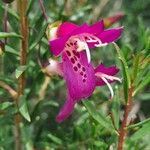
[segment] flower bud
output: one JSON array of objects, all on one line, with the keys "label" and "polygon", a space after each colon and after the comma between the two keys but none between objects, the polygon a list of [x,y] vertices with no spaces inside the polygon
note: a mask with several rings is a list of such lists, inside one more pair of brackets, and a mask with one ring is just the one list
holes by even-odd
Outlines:
[{"label": "flower bud", "polygon": [[61,21],[56,21],[58,22],[55,22],[51,24],[49,24],[46,30],[46,33],[48,40],[52,40],[57,38],[57,32],[59,25],[60,27]]},{"label": "flower bud", "polygon": [[61,63],[60,63],[55,60],[50,58],[48,61],[48,63],[47,61],[44,65],[43,63],[43,69],[41,70],[49,76],[58,75],[62,76],[63,75],[62,70],[62,68]]},{"label": "flower bud", "polygon": [[106,28],[112,25],[117,22],[124,17],[124,13],[119,13],[115,15],[104,19],[104,24],[105,28]]}]

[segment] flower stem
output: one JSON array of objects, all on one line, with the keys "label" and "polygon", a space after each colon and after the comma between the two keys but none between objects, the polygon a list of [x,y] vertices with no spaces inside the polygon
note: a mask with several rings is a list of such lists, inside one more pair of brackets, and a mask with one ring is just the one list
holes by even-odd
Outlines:
[{"label": "flower stem", "polygon": [[121,127],[119,131],[119,135],[118,146],[117,150],[123,150],[123,147],[126,136],[128,131],[126,127],[128,126],[128,118],[132,105],[133,91],[133,87],[131,84],[131,86],[128,90],[128,98],[127,103],[125,107],[124,116]]},{"label": "flower stem", "polygon": [[[18,11],[20,18],[20,33],[23,38],[21,39],[20,54],[20,65],[26,65],[27,57],[28,41],[28,22],[26,14],[28,0],[18,0],[17,3]],[[21,133],[20,126],[21,120],[21,116],[18,112],[15,117],[15,150],[21,150],[22,148]],[[20,98],[24,93],[25,84],[26,80],[24,72],[19,78],[18,81],[18,96],[16,100],[16,107],[18,107],[19,100]]]}]

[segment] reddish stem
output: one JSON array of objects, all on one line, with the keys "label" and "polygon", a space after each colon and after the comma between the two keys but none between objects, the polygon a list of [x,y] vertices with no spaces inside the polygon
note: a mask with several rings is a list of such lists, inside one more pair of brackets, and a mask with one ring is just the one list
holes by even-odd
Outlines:
[{"label": "reddish stem", "polygon": [[128,122],[128,118],[132,105],[132,100],[133,96],[132,98],[133,92],[133,86],[131,86],[128,90],[128,98],[127,103],[125,109],[124,116],[121,127],[119,131],[119,135],[118,146],[117,150],[123,150],[123,147],[124,143],[127,133],[128,132],[126,126],[127,128]]},{"label": "reddish stem", "polygon": [[[21,40],[20,57],[20,64],[21,66],[26,65],[27,57],[28,41],[28,22],[27,18],[26,13],[28,2],[28,0],[18,0],[17,2],[19,17],[20,15],[20,34],[21,34],[23,38]],[[15,150],[22,150],[21,132],[20,128],[20,124],[22,120],[21,116],[18,112],[15,116]],[[19,100],[22,95],[24,94],[25,82],[26,82],[25,73],[24,73],[19,77],[18,84],[18,96],[16,100],[16,107],[18,107]]]}]

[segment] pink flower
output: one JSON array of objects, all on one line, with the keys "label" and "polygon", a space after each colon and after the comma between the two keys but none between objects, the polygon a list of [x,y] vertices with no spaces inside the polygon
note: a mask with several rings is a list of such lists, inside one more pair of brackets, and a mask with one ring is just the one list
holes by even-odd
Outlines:
[{"label": "pink flower", "polygon": [[66,81],[67,87],[67,99],[64,105],[60,111],[56,119],[58,122],[62,122],[64,120],[73,112],[75,104],[82,99],[89,98],[87,97],[91,96],[96,86],[100,86],[107,85],[110,90],[112,97],[113,95],[113,91],[111,87],[110,83],[117,80],[120,81],[120,79],[114,76],[120,70],[114,66],[107,68],[102,64],[95,68],[92,66],[90,52],[89,48],[105,46],[110,43],[116,41],[121,35],[123,28],[117,28],[106,30],[104,30],[104,26],[103,21],[101,21],[91,26],[85,24],[78,26],[72,23],[67,22],[63,23],[57,28],[55,27],[52,31],[50,43],[52,53],[56,56],[62,56],[62,62],[58,63],[58,62],[52,63],[56,65],[55,66],[50,63],[48,67],[48,71],[52,71],[52,68],[56,68],[58,74],[63,76]]}]

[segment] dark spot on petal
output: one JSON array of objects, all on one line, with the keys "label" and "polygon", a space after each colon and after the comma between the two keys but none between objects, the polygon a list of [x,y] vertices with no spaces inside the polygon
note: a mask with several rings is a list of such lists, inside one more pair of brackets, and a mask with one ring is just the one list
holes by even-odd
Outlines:
[{"label": "dark spot on petal", "polygon": [[85,68],[83,67],[82,66],[82,71],[86,72],[85,71]]},{"label": "dark spot on petal", "polygon": [[77,62],[77,57],[75,56],[74,57],[74,58]]},{"label": "dark spot on petal", "polygon": [[70,44],[71,45],[73,46],[73,43],[71,41]]},{"label": "dark spot on petal", "polygon": [[76,51],[74,50],[73,49],[73,54],[76,55]]},{"label": "dark spot on petal", "polygon": [[67,42],[67,46],[70,47],[70,46]]},{"label": "dark spot on petal", "polygon": [[84,37],[87,41],[88,37],[87,36]]},{"label": "dark spot on petal", "polygon": [[80,72],[81,75],[83,75],[83,72]]},{"label": "dark spot on petal", "polygon": [[88,75],[84,74],[84,77],[87,78],[87,76]]},{"label": "dark spot on petal", "polygon": [[77,45],[77,41],[76,42],[75,40],[74,45]]},{"label": "dark spot on petal", "polygon": [[81,81],[86,82],[86,80],[84,79]]},{"label": "dark spot on petal", "polygon": [[77,64],[78,68],[81,68],[81,64],[79,63]]},{"label": "dark spot on petal", "polygon": [[66,51],[67,55],[70,56],[71,56],[71,53],[68,51]]},{"label": "dark spot on petal", "polygon": [[72,68],[76,71],[78,71],[78,68],[75,66]]},{"label": "dark spot on petal", "polygon": [[74,58],[71,58],[71,61],[74,65],[75,61]]},{"label": "dark spot on petal", "polygon": [[79,58],[80,58],[80,54],[74,50],[73,49],[73,54]]},{"label": "dark spot on petal", "polygon": [[76,51],[76,55],[79,59],[80,58],[80,54],[77,52]]}]

